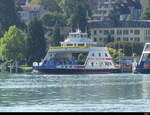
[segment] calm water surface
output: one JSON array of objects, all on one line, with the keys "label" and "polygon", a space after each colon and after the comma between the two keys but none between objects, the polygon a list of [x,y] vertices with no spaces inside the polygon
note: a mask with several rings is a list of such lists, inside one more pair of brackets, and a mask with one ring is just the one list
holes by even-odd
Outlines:
[{"label": "calm water surface", "polygon": [[150,112],[150,75],[132,74],[123,74],[101,75],[46,75],[24,74],[4,74],[0,73],[0,112],[59,112]]}]

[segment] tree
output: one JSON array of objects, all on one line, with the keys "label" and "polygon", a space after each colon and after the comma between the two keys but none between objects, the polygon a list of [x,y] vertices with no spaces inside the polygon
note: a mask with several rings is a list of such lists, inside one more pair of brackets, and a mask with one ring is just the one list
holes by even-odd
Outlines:
[{"label": "tree", "polygon": [[150,20],[150,7],[148,8],[146,8],[143,12],[142,17],[141,15],[141,19],[148,20]]},{"label": "tree", "polygon": [[55,12],[49,12],[45,14],[42,19],[44,25],[53,27],[54,25],[55,27],[56,21],[59,26],[63,26],[66,25],[65,21],[66,23],[65,16],[63,14]]},{"label": "tree", "polygon": [[118,49],[123,49],[125,56],[133,56],[133,54],[138,55],[136,56],[140,56],[142,52],[144,47],[144,43],[142,42],[110,42],[112,43],[108,43],[107,46],[107,47],[112,48],[117,50]]},{"label": "tree", "polygon": [[42,26],[42,22],[40,21],[36,18],[34,18],[34,20],[30,22],[30,24],[28,26],[28,35],[29,37],[27,41],[27,48],[28,64],[31,65],[34,61],[37,62],[41,61],[42,58],[44,58],[46,51],[46,44],[44,36],[44,31]]},{"label": "tree", "polygon": [[52,39],[53,37],[51,45],[54,46],[59,46],[60,44],[61,39],[60,30],[59,26],[57,24],[56,22],[53,32],[53,36]]},{"label": "tree", "polygon": [[22,27],[22,24],[19,19],[17,15],[17,14],[15,6],[15,2],[14,1],[16,0],[0,0],[0,9],[1,7],[0,12],[0,26],[1,34],[2,34],[6,31],[7,31],[10,26],[15,25],[18,27]]},{"label": "tree", "polygon": [[87,12],[90,12],[90,10],[87,0],[63,0],[62,3],[61,7],[63,10],[67,18],[68,26],[69,24],[72,28],[74,32],[78,27],[82,30],[81,31],[85,32],[84,31],[86,30],[87,26]]},{"label": "tree", "polygon": [[61,9],[59,5],[59,1],[57,0],[31,0],[30,4],[35,4],[40,5],[40,4],[44,5],[44,6],[48,11],[53,12],[61,12]]},{"label": "tree", "polygon": [[3,36],[0,40],[0,59],[4,61],[21,61],[25,60],[26,56],[26,42],[27,38],[26,34],[15,26],[11,26],[7,32],[5,32],[4,37]]},{"label": "tree", "polygon": [[126,19],[126,21],[133,21],[133,19],[131,15],[132,14],[129,14]]},{"label": "tree", "polygon": [[123,50],[121,49],[117,50],[112,48],[108,48],[110,54],[114,61],[117,62],[120,58],[120,57],[124,56]]}]

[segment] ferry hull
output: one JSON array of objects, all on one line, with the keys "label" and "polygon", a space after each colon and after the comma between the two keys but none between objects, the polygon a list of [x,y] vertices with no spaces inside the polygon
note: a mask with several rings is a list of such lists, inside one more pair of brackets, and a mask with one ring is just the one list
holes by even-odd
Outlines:
[{"label": "ferry hull", "polygon": [[49,74],[106,74],[117,73],[121,73],[121,70],[119,69],[99,69],[95,70],[91,69],[39,69],[38,71],[42,73]]}]

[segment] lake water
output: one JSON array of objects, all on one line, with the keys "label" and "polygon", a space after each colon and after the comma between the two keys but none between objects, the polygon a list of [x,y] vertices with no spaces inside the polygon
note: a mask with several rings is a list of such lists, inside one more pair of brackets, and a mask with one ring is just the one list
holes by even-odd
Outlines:
[{"label": "lake water", "polygon": [[150,75],[132,74],[124,74],[92,75],[46,75],[24,74],[4,74],[0,73],[0,112],[150,112]]}]

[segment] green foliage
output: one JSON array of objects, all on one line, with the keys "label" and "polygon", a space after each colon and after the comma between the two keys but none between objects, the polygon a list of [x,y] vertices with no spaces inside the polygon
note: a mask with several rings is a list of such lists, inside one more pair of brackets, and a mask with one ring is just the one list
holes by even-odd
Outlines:
[{"label": "green foliage", "polygon": [[84,64],[86,59],[87,55],[83,53],[80,53],[78,56],[78,60],[79,64],[82,64],[80,65]]},{"label": "green foliage", "polygon": [[40,4],[44,5],[44,6],[48,11],[53,12],[61,12],[61,7],[60,9],[59,2],[61,1],[57,0],[31,0],[30,4],[42,5]]},{"label": "green foliage", "polygon": [[114,61],[117,62],[120,58],[120,57],[124,56],[123,50],[121,49],[117,50],[112,48],[108,48],[110,54]]},{"label": "green foliage", "polygon": [[146,8],[143,12],[142,17],[141,15],[141,19],[148,20],[150,20],[150,7],[148,8]]},{"label": "green foliage", "polygon": [[59,26],[57,24],[56,22],[56,24],[53,31],[53,35],[52,39],[53,37],[51,45],[54,46],[59,46],[60,44],[61,39],[60,30]]},{"label": "green foliage", "polygon": [[63,26],[66,25],[65,20],[65,16],[63,14],[55,12],[49,12],[45,14],[42,19],[44,25],[49,26],[54,26],[56,23],[56,21],[59,26]]},{"label": "green foliage", "polygon": [[28,27],[29,29],[28,35],[29,37],[27,41],[27,44],[28,48],[27,46],[28,51],[27,49],[28,63],[30,65],[32,65],[33,62],[37,62],[41,61],[42,58],[44,58],[46,51],[46,44],[44,36],[44,33],[41,21],[40,21],[36,18],[32,21],[31,22]]},{"label": "green foliage", "polygon": [[129,14],[126,19],[126,21],[133,21],[133,19],[131,15],[132,14]]},{"label": "green foliage", "polygon": [[20,61],[25,60],[26,54],[26,42],[27,36],[19,29],[15,26],[11,26],[8,31],[9,32],[5,32],[4,37],[1,38],[0,43],[0,59],[6,61]]},{"label": "green foliage", "polygon": [[0,29],[2,33],[0,34],[2,34],[6,31],[7,31],[10,26],[15,25],[18,27],[21,27],[22,25],[22,24],[19,19],[17,15],[17,13],[15,7],[15,0],[0,0]]},{"label": "green foliage", "polygon": [[108,43],[107,46],[107,47],[117,49],[115,50],[119,49],[123,49],[123,51],[126,57],[127,56],[133,56],[133,54],[139,56],[140,56],[143,50],[144,44],[145,43],[139,42],[110,42],[112,43]]},{"label": "green foliage", "polygon": [[84,32],[86,30],[87,26],[87,20],[86,15],[87,17],[87,12],[90,12],[90,10],[87,0],[63,0],[61,6],[61,7],[65,13],[65,16],[66,14],[68,24],[72,27],[73,31],[75,31],[78,27],[78,25],[81,30],[82,31]]},{"label": "green foliage", "polygon": [[39,5],[43,2],[40,0],[31,0],[30,4],[33,5],[33,4],[35,5]]}]

